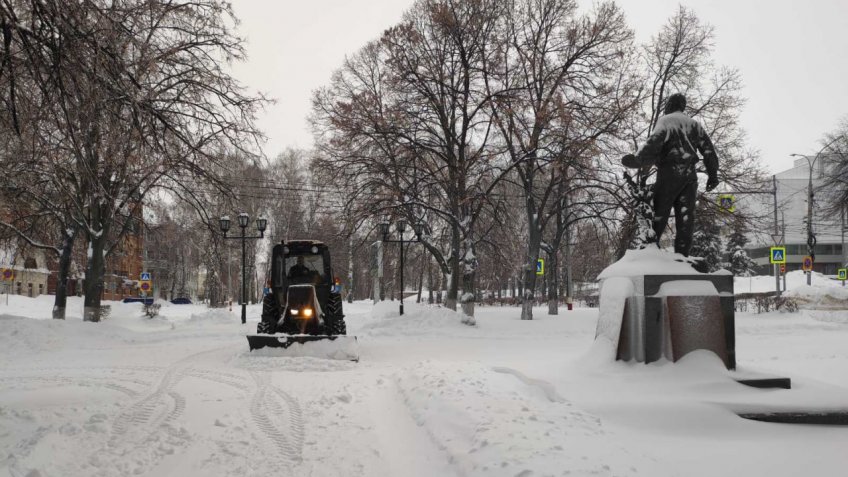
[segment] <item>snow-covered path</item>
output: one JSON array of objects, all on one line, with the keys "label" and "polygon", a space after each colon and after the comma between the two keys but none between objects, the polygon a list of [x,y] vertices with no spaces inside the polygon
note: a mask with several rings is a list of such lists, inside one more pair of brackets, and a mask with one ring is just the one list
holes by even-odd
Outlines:
[{"label": "snow-covered path", "polygon": [[758,390],[734,384],[711,354],[694,353],[675,365],[641,365],[598,361],[592,346],[597,310],[576,310],[550,318],[539,308],[536,321],[521,322],[516,308],[481,308],[475,329],[461,325],[450,311],[407,304],[407,315],[397,318],[396,303],[347,305],[349,330],[360,337],[360,363],[249,354],[244,336],[256,323],[239,324],[237,312],[209,311],[200,306],[164,306],[160,319],[142,319],[139,305],[113,304],[112,318],[101,324],[82,323],[73,313],[65,323],[48,319],[49,296],[33,300],[13,296],[9,307],[0,307],[0,476],[222,476],[265,475],[318,476],[379,476],[706,475],[845,475],[848,429],[841,427],[791,426],[742,420],[730,411],[757,406],[775,408],[801,405],[848,406],[848,311],[737,316],[737,346],[740,369],[770,371],[794,378],[792,391]]}]

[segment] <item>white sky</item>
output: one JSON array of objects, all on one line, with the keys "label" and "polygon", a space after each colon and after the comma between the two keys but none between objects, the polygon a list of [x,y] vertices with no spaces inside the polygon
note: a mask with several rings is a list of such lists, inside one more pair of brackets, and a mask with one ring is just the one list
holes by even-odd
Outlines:
[{"label": "white sky", "polygon": [[[749,136],[749,145],[760,150],[763,162],[769,171],[776,172],[792,167],[791,153],[814,154],[819,148],[819,141],[824,133],[834,129],[840,118],[848,117],[848,0],[690,0],[682,3],[694,9],[701,19],[715,27],[715,63],[737,67],[741,70],[748,102],[742,116],[742,124]],[[234,0],[234,9],[242,22],[238,31],[248,39],[248,61],[234,66],[237,77],[249,88],[261,91],[278,100],[261,117],[259,125],[270,136],[264,152],[272,157],[287,147],[311,147],[312,139],[306,119],[310,109],[311,91],[327,83],[344,58],[397,22],[413,0],[319,0],[305,1]],[[639,41],[648,40],[677,8],[678,0],[619,0]],[[592,0],[580,0],[581,5],[590,5]]]}]

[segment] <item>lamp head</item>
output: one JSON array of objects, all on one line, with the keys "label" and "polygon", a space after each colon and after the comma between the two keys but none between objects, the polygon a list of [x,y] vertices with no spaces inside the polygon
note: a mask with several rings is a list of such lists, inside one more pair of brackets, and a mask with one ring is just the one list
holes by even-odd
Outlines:
[{"label": "lamp head", "polygon": [[227,216],[221,216],[219,220],[219,224],[221,231],[225,232],[225,233],[229,230],[230,226],[230,218]]}]

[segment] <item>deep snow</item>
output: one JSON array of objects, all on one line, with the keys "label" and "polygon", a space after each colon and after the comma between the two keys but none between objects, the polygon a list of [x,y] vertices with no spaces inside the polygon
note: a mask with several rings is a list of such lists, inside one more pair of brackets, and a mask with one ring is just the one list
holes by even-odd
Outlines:
[{"label": "deep snow", "polygon": [[12,296],[8,307],[0,296],[0,476],[239,476],[250,475],[333,476],[586,476],[845,475],[848,428],[784,425],[742,420],[732,410],[848,406],[848,310],[803,310],[798,313],[737,314],[737,355],[741,372],[770,372],[793,378],[793,390],[757,390],[734,383],[717,358],[707,352],[694,352],[679,362],[647,365],[611,361],[593,341],[598,310],[580,309],[550,317],[542,307],[535,312],[536,321],[520,321],[520,308],[478,307],[477,327],[461,325],[457,313],[407,303],[404,318],[397,317],[397,302],[346,304],[349,333],[359,336],[360,363],[249,354],[244,334],[254,331],[259,307],[250,307],[248,325],[240,325],[238,311],[209,310],[197,305],[164,305],[158,319],[143,318],[140,304],[112,303],[111,319],[99,324],[81,322],[81,301],[71,298],[68,321],[49,320],[52,296],[33,299]]}]

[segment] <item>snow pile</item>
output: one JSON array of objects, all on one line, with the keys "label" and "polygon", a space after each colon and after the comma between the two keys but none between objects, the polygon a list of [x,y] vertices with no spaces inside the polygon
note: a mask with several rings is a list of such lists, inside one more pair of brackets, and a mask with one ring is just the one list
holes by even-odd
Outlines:
[{"label": "snow pile", "polygon": [[805,285],[802,285],[787,291],[788,296],[796,299],[804,303],[810,304],[817,308],[825,308],[829,307],[842,308],[848,308],[848,288],[836,287],[818,287]]},{"label": "snow pile", "polygon": [[593,359],[604,362],[615,360],[621,328],[626,299],[634,294],[634,287],[631,279],[620,277],[612,277],[603,280],[600,296],[599,316],[596,329],[595,340],[591,353]]},{"label": "snow pile", "polygon": [[193,313],[188,317],[188,322],[193,323],[201,323],[206,324],[210,323],[215,324],[235,324],[240,322],[240,318],[236,317],[233,312],[228,311],[226,308],[220,308],[216,309],[208,309],[200,313]]},{"label": "snow pile", "polygon": [[122,329],[106,323],[89,323],[78,320],[35,320],[23,317],[0,314],[0,347],[2,354],[35,353],[65,349],[84,349],[101,348],[112,343],[124,343],[132,341],[132,336]]},{"label": "snow pile", "polygon": [[462,324],[463,315],[458,312],[439,307],[410,303],[405,303],[404,315],[399,317],[398,302],[381,302],[374,306],[370,317],[366,318],[356,334],[375,336],[411,336],[434,335],[466,335],[475,328]]},{"label": "snow pile", "polygon": [[648,274],[671,275],[681,275],[700,274],[689,265],[692,259],[669,251],[659,249],[654,246],[639,250],[627,250],[623,258],[604,269],[597,278],[601,280],[611,277],[625,277],[640,276]]},{"label": "snow pile", "polygon": [[[735,277],[734,284],[734,289],[735,293],[753,293],[774,292],[776,287],[774,275],[763,275],[765,276],[741,277]],[[817,272],[813,272],[811,278],[811,283],[812,287],[821,289],[842,288],[842,282]],[[791,271],[786,274],[786,288],[788,292],[801,287],[806,287],[806,273],[797,269],[796,271]],[[783,277],[781,277],[781,288],[783,285]]]}]

